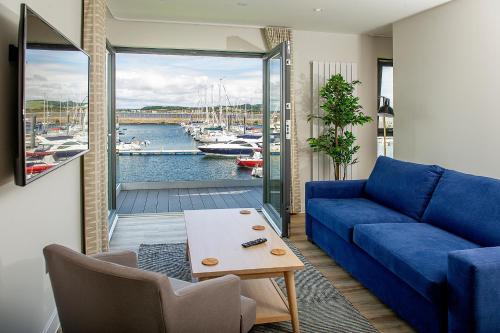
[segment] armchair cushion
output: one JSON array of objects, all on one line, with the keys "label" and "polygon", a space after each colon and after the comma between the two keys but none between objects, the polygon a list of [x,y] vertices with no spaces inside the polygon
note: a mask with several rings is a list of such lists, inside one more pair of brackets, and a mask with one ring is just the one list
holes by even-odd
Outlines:
[{"label": "armchair cushion", "polygon": [[132,251],[125,250],[123,251],[105,252],[89,256],[91,257],[103,261],[121,265],[133,268],[138,268],[137,261],[137,254]]},{"label": "armchair cushion", "polygon": [[430,301],[445,304],[447,287],[446,282],[448,253],[455,250],[477,248],[477,245],[445,231],[424,223],[402,223],[398,224],[386,224],[356,225],[354,232],[354,242],[368,254]]},{"label": "armchair cushion", "polygon": [[383,205],[398,211],[411,217],[420,220],[438,182],[444,170],[438,166],[418,164],[396,160],[382,156],[377,159],[376,164],[368,180],[364,189],[366,196],[375,201]]},{"label": "armchair cushion", "polygon": [[350,199],[331,199],[315,198],[308,201],[307,206],[307,212],[317,221],[321,223],[331,230],[335,232],[347,242],[352,242],[353,229],[355,225],[360,224],[387,223],[412,223],[416,221],[409,217],[398,212],[385,207],[367,199],[360,198]]}]

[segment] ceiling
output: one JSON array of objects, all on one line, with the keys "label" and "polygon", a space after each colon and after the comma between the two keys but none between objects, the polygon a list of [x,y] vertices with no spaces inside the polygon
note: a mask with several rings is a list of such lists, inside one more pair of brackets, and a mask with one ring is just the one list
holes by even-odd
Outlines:
[{"label": "ceiling", "polygon": [[278,26],[285,26],[301,30],[347,33],[365,33],[385,35],[392,35],[391,24],[401,19],[450,1],[451,0],[106,0],[111,13],[117,19],[129,20],[195,23],[262,27],[267,25]]}]

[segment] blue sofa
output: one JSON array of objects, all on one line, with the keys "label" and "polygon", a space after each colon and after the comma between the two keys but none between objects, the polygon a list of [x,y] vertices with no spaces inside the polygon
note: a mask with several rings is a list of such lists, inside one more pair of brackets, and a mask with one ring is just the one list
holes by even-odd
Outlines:
[{"label": "blue sofa", "polygon": [[306,233],[309,238],[416,329],[421,332],[500,332],[500,180],[464,174],[432,165],[419,165],[380,156],[368,180],[307,182],[306,187]]}]

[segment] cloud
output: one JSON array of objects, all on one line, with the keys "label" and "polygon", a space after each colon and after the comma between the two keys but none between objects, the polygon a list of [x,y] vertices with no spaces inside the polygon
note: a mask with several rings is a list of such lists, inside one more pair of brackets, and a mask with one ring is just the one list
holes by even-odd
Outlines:
[{"label": "cloud", "polygon": [[88,75],[88,64],[86,56],[79,52],[62,52],[43,50],[29,50],[27,54],[26,75],[26,100],[33,100],[44,99],[52,101],[83,101],[86,97],[88,93],[88,87],[87,83]]},{"label": "cloud", "polygon": [[219,105],[219,87],[222,77],[221,96],[221,103],[226,104],[226,96],[224,92],[224,87],[231,104],[242,103],[250,103],[254,104],[262,102],[262,63],[260,59],[237,58],[152,55],[126,54],[118,54],[117,59],[116,88],[117,108],[139,108],[150,105],[164,105],[197,106],[209,104]]}]

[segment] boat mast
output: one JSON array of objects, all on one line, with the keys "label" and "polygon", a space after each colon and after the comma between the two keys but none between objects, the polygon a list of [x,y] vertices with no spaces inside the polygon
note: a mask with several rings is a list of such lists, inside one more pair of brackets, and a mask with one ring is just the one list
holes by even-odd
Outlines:
[{"label": "boat mast", "polygon": [[219,125],[222,126],[223,113],[221,97],[222,81],[224,79],[220,78],[219,81]]}]

